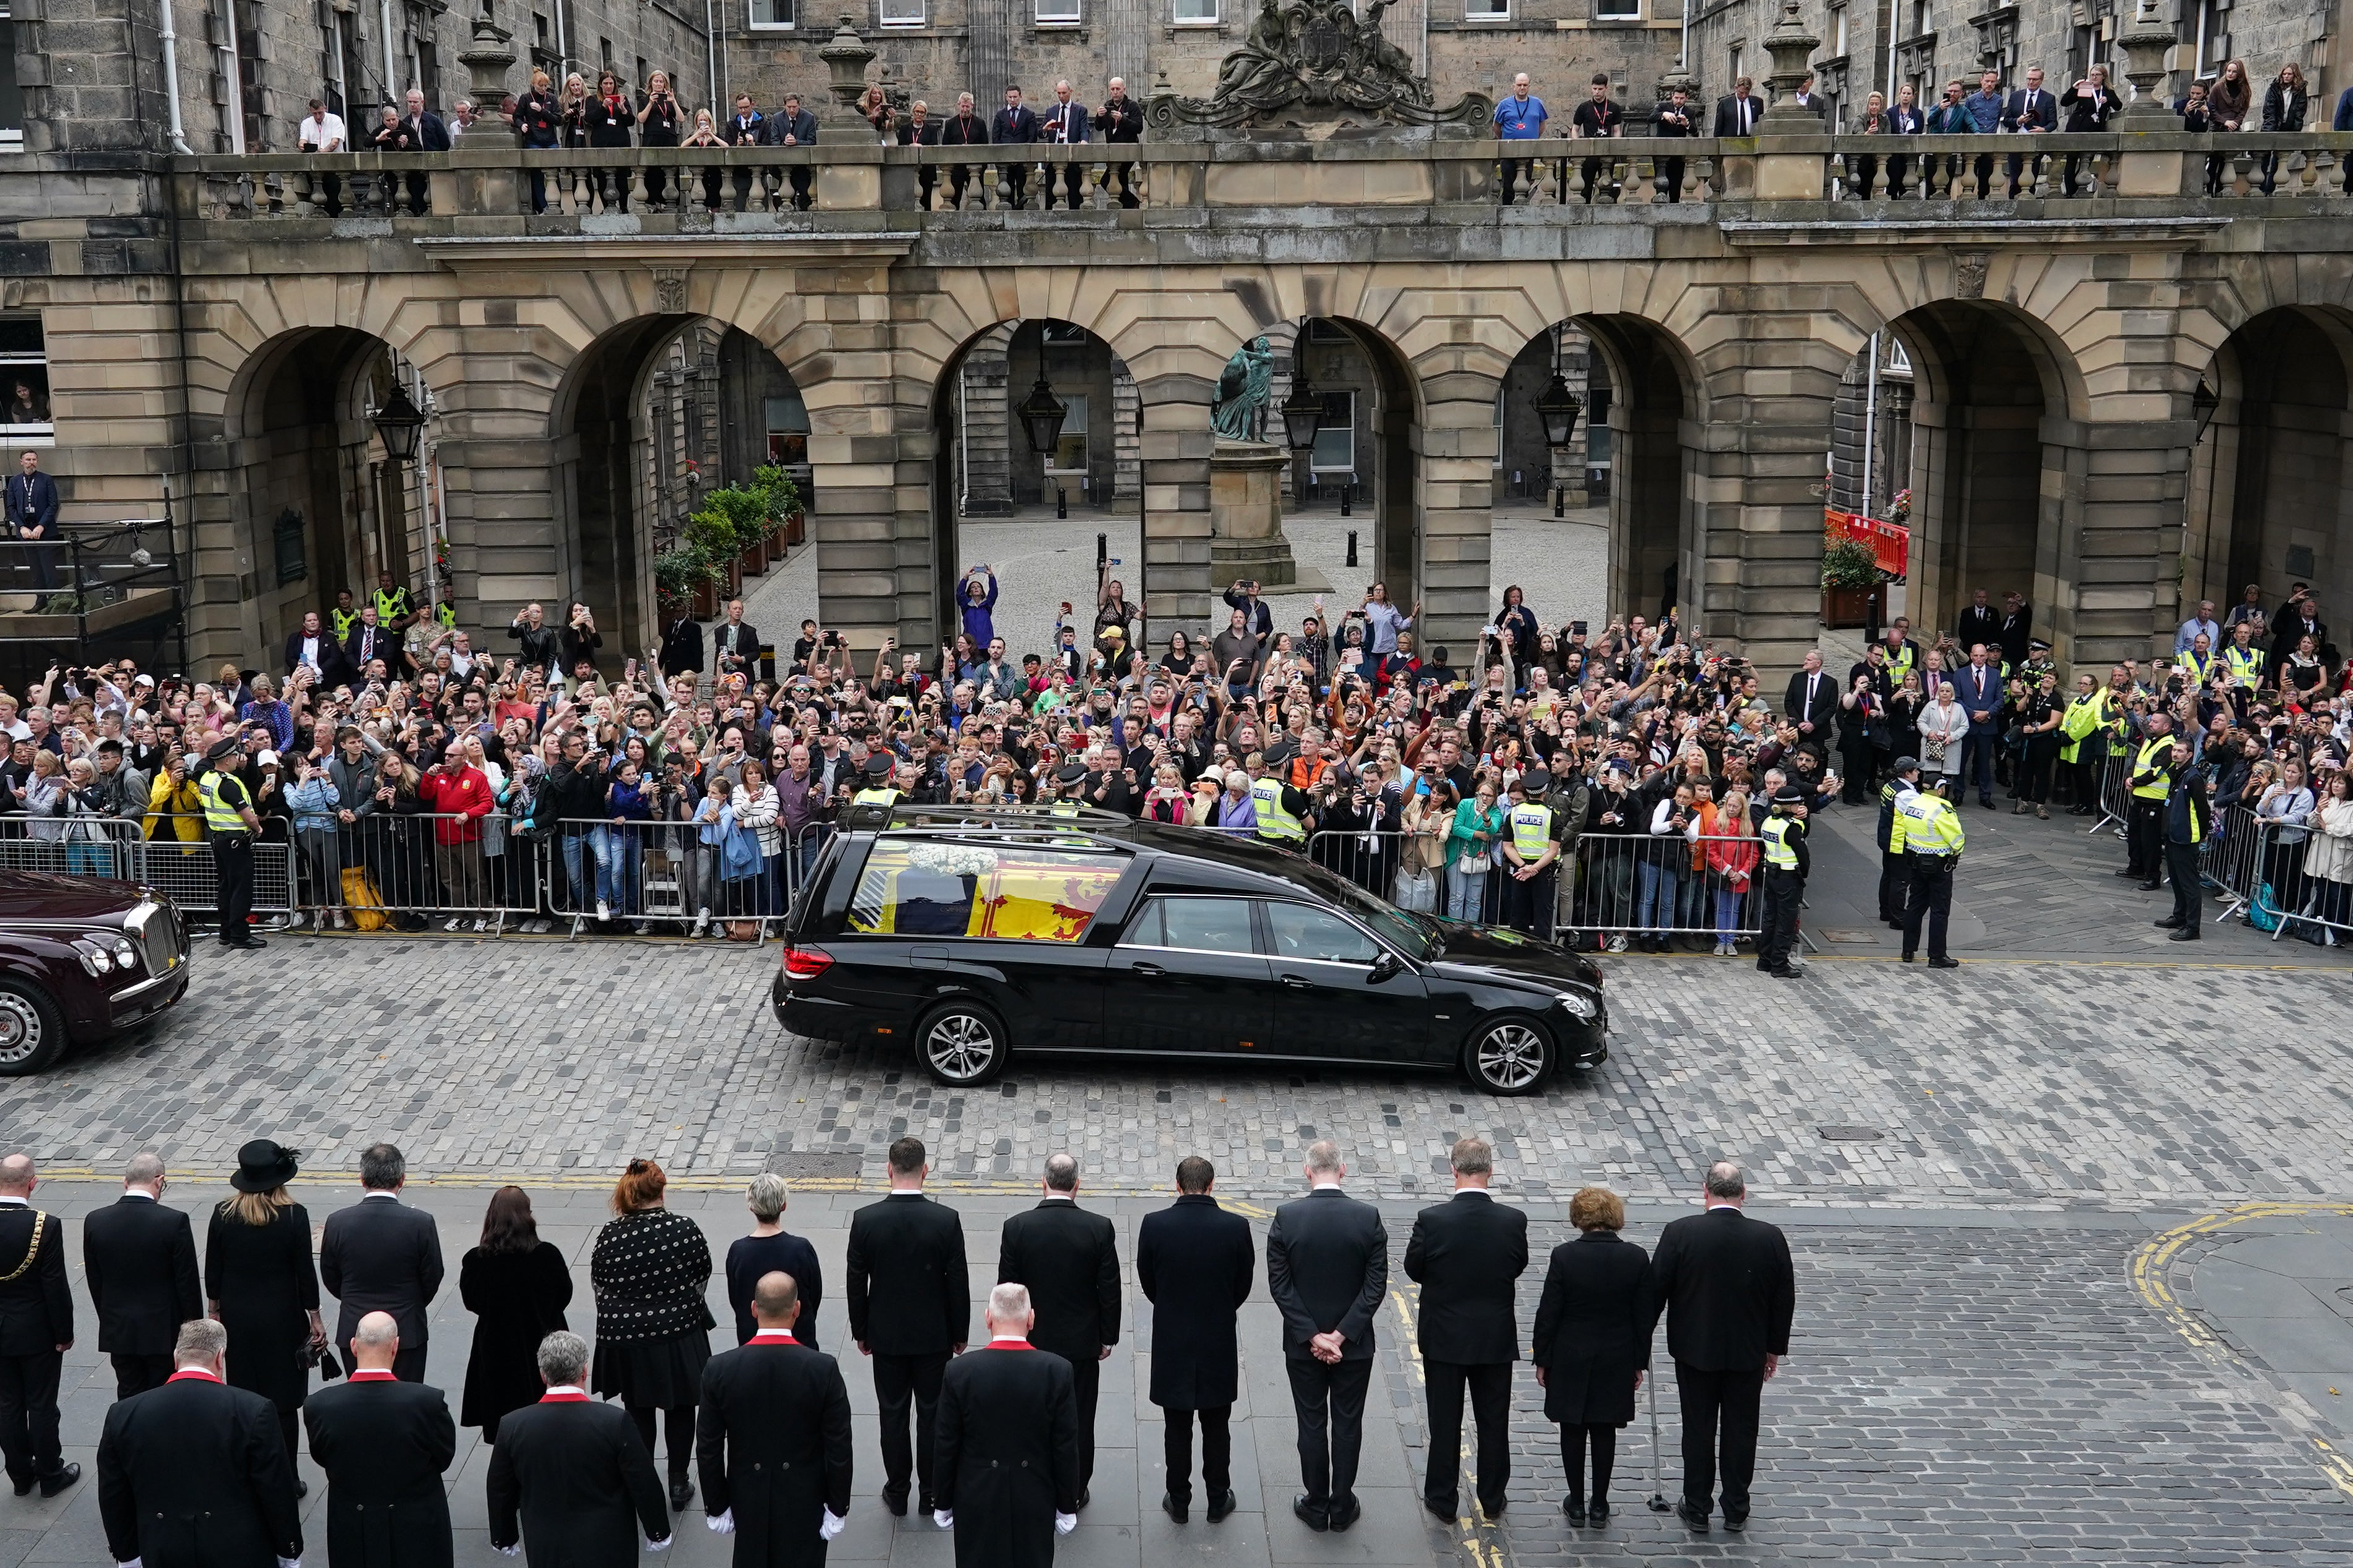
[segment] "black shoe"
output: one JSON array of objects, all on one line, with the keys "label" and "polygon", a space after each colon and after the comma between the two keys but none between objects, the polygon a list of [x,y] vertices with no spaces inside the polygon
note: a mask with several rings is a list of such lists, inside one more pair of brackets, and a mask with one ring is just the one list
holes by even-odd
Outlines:
[{"label": "black shoe", "polygon": [[670,1483],[669,1493],[670,1507],[673,1513],[683,1512],[695,1495],[694,1486],[691,1477],[681,1476],[672,1479]]},{"label": "black shoe", "polygon": [[1188,1502],[1176,1500],[1173,1495],[1165,1493],[1160,1505],[1163,1510],[1174,1522],[1181,1524],[1188,1521]]},{"label": "black shoe", "polygon": [[1229,1488],[1217,1493],[1208,1500],[1205,1516],[1209,1522],[1219,1522],[1235,1512],[1238,1508],[1238,1499],[1233,1489]]},{"label": "black shoe", "polygon": [[2121,879],[2137,879],[2141,874],[2137,869],[2132,867],[2112,872],[2115,877]]},{"label": "black shoe", "polygon": [[1584,1500],[1574,1497],[1564,1498],[1561,1510],[1569,1523],[1580,1525],[1587,1523],[1588,1519],[1588,1511]]},{"label": "black shoe", "polygon": [[1907,952],[1900,955],[1899,962],[1905,964],[1915,963],[1915,953]]},{"label": "black shoe", "polygon": [[1091,1500],[1091,1490],[1083,1486],[1077,1500],[1077,1507],[1079,1510],[1083,1510],[1088,1507]]},{"label": "black shoe", "polygon": [[908,1497],[905,1491],[894,1491],[886,1488],[881,1497],[885,1510],[895,1517],[904,1517],[908,1510]]},{"label": "black shoe", "polygon": [[2137,884],[2138,889],[2146,891],[2155,891],[2163,889],[2164,884],[2161,879],[2144,880]]},{"label": "black shoe", "polygon": [[2185,927],[2172,932],[2168,940],[2174,942],[2190,942],[2200,940],[2200,932],[2196,927]]},{"label": "black shoe", "polygon": [[1928,960],[1928,966],[1935,969],[1953,969],[1960,967],[1960,962],[1948,956],[1936,957],[1933,956]]},{"label": "black shoe", "polygon": [[1328,1528],[1335,1532],[1347,1531],[1361,1516],[1362,1510],[1359,1502],[1352,1498],[1345,1506],[1335,1509],[1329,1516]]},{"label": "black shoe", "polygon": [[1738,1531],[1744,1530],[1748,1516],[1746,1512],[1736,1515],[1726,1512],[1724,1521],[1725,1528],[1730,1531]]},{"label": "black shoe", "polygon": [[2152,922],[2153,926],[2158,929],[2179,929],[2183,923],[2180,918],[2177,916],[2157,920]]},{"label": "black shoe", "polygon": [[1482,1500],[1479,1505],[1482,1513],[1491,1521],[1503,1517],[1507,1508],[1508,1499],[1498,1498],[1492,1504]]},{"label": "black shoe", "polygon": [[74,1484],[81,1478],[81,1466],[77,1462],[65,1463],[58,1471],[39,1479],[39,1494],[45,1499],[54,1498]]},{"label": "black shoe", "polygon": [[1434,1517],[1442,1522],[1452,1524],[1458,1516],[1453,1506],[1442,1506],[1437,1502],[1425,1498],[1424,1502],[1425,1509]]},{"label": "black shoe", "polygon": [[1591,1524],[1598,1526],[1606,1524],[1609,1517],[1610,1510],[1606,1499],[1597,1497],[1591,1503],[1588,1510],[1588,1517]]},{"label": "black shoe", "polygon": [[1795,980],[1802,977],[1800,972],[1792,968],[1781,967],[1767,972],[1774,979]]},{"label": "black shoe", "polygon": [[1293,1505],[1293,1515],[1315,1532],[1325,1532],[1329,1528],[1329,1519],[1324,1511],[1312,1508],[1305,1493],[1294,1495]]},{"label": "black shoe", "polygon": [[1695,1533],[1704,1534],[1709,1532],[1711,1528],[1709,1513],[1694,1509],[1687,1501],[1679,1500],[1675,1503],[1673,1510],[1675,1516],[1683,1522]]}]

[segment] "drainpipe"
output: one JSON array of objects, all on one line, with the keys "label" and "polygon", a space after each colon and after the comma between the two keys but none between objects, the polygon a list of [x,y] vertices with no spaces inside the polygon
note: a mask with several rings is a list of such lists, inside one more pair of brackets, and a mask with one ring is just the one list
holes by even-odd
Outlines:
[{"label": "drainpipe", "polygon": [[1863,443],[1863,454],[1860,513],[1866,518],[1874,516],[1873,506],[1873,489],[1875,449],[1875,420],[1880,351],[1880,336],[1874,331],[1870,337]]},{"label": "drainpipe", "polygon": [[385,101],[396,104],[402,102],[402,91],[395,49],[395,37],[391,0],[380,0],[380,21],[385,68]]},{"label": "drainpipe", "polygon": [[713,16],[712,0],[704,0],[707,61],[706,99],[713,107],[714,121],[723,117],[719,111],[722,105]]},{"label": "drainpipe", "polygon": [[193,155],[193,149],[186,143],[183,124],[173,0],[158,0],[161,41],[163,52],[169,117],[169,136],[174,152],[182,155]]}]

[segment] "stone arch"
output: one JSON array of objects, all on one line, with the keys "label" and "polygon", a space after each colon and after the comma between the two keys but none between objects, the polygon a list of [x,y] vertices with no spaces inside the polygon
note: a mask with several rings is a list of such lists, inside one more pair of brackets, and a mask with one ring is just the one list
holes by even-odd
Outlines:
[{"label": "stone arch", "polygon": [[2276,608],[2292,582],[2308,582],[2325,608],[2337,612],[2353,596],[2353,475],[2347,465],[2353,435],[2353,311],[2341,305],[2274,305],[2246,319],[2220,344],[2200,384],[2183,543],[2182,596],[2185,618],[2201,597],[2213,599],[2224,614],[2252,584],[2266,614]]},{"label": "stone arch", "polygon": [[2084,564],[2069,534],[2079,530],[2087,456],[2073,410],[2081,406],[2081,379],[2072,356],[2050,328],[2007,301],[1945,300],[1916,307],[1887,322],[1914,366],[1913,531],[1906,607],[1921,641],[1948,627],[1979,588],[1998,611],[2006,593],[2015,591],[2031,602],[2039,632],[2057,642],[2073,631]]}]

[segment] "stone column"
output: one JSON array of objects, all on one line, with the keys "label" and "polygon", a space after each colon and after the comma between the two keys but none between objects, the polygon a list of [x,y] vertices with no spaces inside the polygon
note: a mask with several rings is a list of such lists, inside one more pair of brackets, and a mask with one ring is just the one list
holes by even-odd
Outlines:
[{"label": "stone column", "polygon": [[[1494,460],[1497,449],[1493,411],[1500,377],[1463,366],[1424,374],[1419,486],[1420,561],[1414,587],[1423,605],[1417,642],[1424,649],[1443,643],[1460,669],[1473,657],[1481,626],[1491,623],[1494,597],[1491,566]],[[1392,583],[1392,599],[1406,598]]]},{"label": "stone column", "polygon": [[1130,596],[1139,600],[1147,624],[1146,643],[1165,636],[1164,628],[1200,626],[1210,623],[1211,468],[1214,437],[1209,416],[1216,371],[1187,368],[1176,351],[1155,350],[1130,358],[1142,404],[1141,460],[1144,563],[1140,593],[1129,583]]}]

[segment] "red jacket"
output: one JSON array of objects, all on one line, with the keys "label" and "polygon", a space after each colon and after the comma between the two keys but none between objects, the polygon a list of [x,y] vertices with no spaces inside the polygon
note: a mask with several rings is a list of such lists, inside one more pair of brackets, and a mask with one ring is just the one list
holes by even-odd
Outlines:
[{"label": "red jacket", "polygon": [[480,818],[488,815],[495,805],[491,787],[483,772],[465,765],[454,774],[446,772],[427,773],[421,778],[419,794],[435,815],[436,843],[444,847],[475,843],[481,837]]}]

